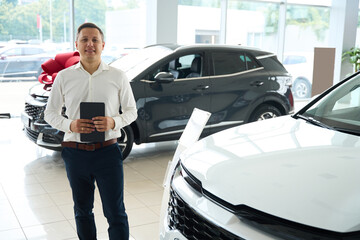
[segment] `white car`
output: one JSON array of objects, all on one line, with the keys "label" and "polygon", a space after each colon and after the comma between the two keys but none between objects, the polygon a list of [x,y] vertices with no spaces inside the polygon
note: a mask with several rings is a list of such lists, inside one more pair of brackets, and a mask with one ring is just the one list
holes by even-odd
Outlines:
[{"label": "white car", "polygon": [[167,213],[160,223],[160,239],[165,240],[205,239],[238,240],[341,240],[360,239],[360,147],[360,73],[357,73],[326,91],[295,114],[247,124],[222,131],[198,141],[181,154],[178,165],[172,173]]},{"label": "white car", "polygon": [[314,53],[304,52],[288,52],[284,56],[283,64],[286,69],[292,76],[292,91],[295,98],[302,99],[311,97],[313,77],[313,69]]}]

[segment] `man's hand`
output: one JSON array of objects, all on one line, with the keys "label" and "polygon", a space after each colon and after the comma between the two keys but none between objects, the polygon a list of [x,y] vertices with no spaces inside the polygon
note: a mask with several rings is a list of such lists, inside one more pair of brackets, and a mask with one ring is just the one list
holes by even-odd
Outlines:
[{"label": "man's hand", "polygon": [[74,120],[71,122],[70,129],[72,132],[81,133],[85,133],[87,134],[92,132],[95,131],[95,126],[93,121],[89,119],[76,119],[78,120]]},{"label": "man's hand", "polygon": [[92,118],[94,124],[97,131],[100,132],[104,132],[114,128],[115,126],[115,122],[113,118],[111,117],[106,117],[108,116],[103,117],[99,116],[100,117],[96,117]]}]

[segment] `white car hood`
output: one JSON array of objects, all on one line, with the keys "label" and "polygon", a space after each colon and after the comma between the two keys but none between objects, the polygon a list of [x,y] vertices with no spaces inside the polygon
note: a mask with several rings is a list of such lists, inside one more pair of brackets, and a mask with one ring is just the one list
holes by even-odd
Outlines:
[{"label": "white car hood", "polygon": [[303,224],[338,232],[360,231],[360,155],[360,138],[356,136],[333,131],[309,124],[302,120],[296,120],[289,116],[268,120],[244,125],[223,131],[201,140],[181,155],[181,160],[184,165],[194,177],[201,181],[203,188],[218,197],[234,205],[243,204],[272,215]]}]

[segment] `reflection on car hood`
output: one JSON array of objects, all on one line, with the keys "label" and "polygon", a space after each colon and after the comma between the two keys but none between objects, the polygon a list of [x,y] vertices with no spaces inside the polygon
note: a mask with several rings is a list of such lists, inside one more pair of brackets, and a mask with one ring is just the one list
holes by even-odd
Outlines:
[{"label": "reflection on car hood", "polygon": [[244,125],[221,132],[208,137],[198,142],[181,156],[182,163],[202,184],[203,188],[218,197],[234,205],[244,204],[255,209],[292,221],[324,229],[340,232],[356,231],[360,229],[360,189],[357,185],[360,181],[360,138],[355,136],[318,127],[297,119],[287,116],[268,120]]}]

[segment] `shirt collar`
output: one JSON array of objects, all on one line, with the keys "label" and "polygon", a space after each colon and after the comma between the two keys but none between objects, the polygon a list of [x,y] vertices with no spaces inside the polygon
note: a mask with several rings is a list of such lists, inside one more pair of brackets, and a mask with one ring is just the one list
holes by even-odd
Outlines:
[{"label": "shirt collar", "polygon": [[[102,60],[98,68],[95,72],[95,73],[104,71],[109,70],[109,65],[107,64],[103,61]],[[75,69],[81,69],[85,71],[86,71],[83,67],[80,61],[75,65]]]}]

